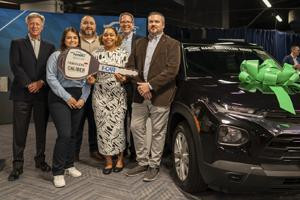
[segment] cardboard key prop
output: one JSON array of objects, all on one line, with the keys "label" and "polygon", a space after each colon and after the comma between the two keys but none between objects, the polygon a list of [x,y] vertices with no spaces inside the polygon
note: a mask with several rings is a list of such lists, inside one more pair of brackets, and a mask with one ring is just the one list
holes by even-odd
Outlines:
[{"label": "cardboard key prop", "polygon": [[58,67],[61,71],[66,79],[77,80],[86,79],[88,75],[94,74],[99,71],[109,73],[117,73],[128,76],[137,76],[138,72],[134,70],[127,69],[116,66],[107,65],[99,63],[99,61],[93,56],[88,52],[80,48],[68,48],[59,55],[58,60]]}]

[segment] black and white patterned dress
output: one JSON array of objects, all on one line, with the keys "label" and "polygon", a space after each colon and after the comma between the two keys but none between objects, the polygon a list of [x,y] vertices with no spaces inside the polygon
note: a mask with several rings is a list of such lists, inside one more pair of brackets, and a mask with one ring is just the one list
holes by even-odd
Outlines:
[{"label": "black and white patterned dress", "polygon": [[[116,79],[113,74],[98,72],[96,81],[93,92],[92,102],[97,130],[97,139],[98,143],[99,151],[102,155],[115,155],[120,153],[124,151],[125,147],[125,138],[124,121],[127,108],[126,99],[126,92],[120,83]],[[99,46],[101,47],[92,53],[100,63],[112,66],[124,67],[128,59],[128,53],[122,49],[118,48],[113,51],[106,51],[103,46]]]}]

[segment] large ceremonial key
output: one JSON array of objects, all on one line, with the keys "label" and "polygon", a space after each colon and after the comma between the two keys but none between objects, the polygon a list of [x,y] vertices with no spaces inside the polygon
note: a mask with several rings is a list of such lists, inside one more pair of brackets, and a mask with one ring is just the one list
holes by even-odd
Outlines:
[{"label": "large ceremonial key", "polygon": [[128,76],[137,76],[138,72],[134,70],[127,69],[116,66],[107,65],[99,63],[97,59],[88,52],[80,48],[69,48],[59,54],[58,61],[58,67],[61,71],[66,79],[77,80],[86,79],[88,75],[94,74],[99,71],[109,73],[117,73]]}]

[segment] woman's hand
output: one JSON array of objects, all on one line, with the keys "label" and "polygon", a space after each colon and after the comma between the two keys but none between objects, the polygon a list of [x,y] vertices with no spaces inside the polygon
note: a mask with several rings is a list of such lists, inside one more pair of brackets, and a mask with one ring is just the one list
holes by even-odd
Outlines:
[{"label": "woman's hand", "polygon": [[68,106],[72,109],[76,108],[76,106],[77,102],[75,98],[72,97],[68,99],[67,102]]},{"label": "woman's hand", "polygon": [[126,81],[126,76],[124,76],[118,73],[115,73],[114,75],[117,81],[121,82],[122,83]]},{"label": "woman's hand", "polygon": [[79,99],[76,104],[76,108],[80,109],[84,106],[85,102],[83,99]]},{"label": "woman's hand", "polygon": [[89,75],[87,78],[87,80],[88,84],[92,85],[95,84],[96,80],[97,79],[93,76],[95,75]]}]

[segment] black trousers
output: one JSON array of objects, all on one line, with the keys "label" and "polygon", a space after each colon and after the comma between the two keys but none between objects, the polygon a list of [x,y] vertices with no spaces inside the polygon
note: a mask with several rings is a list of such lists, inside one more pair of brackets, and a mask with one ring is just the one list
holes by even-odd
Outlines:
[{"label": "black trousers", "polygon": [[133,85],[130,82],[126,84],[125,83],[124,87],[126,91],[127,95],[127,109],[125,118],[124,122],[126,139],[126,144],[125,155],[129,155],[133,158],[135,158],[136,154],[135,150],[134,143],[131,130],[130,129],[131,120],[132,110],[133,89]]},{"label": "black trousers", "polygon": [[[52,170],[54,176],[59,175],[63,175],[65,169],[69,168],[74,166],[74,155],[76,139],[76,132],[79,126],[80,121],[83,113],[83,109],[71,109],[63,100],[58,97],[51,91],[49,94],[49,110],[54,123],[57,130],[57,137],[53,155]],[[81,88],[71,88],[73,89],[68,88],[68,92],[77,100],[81,95]]]},{"label": "black trousers", "polygon": [[33,117],[35,126],[36,138],[36,151],[35,162],[42,162],[45,160],[45,156],[46,132],[48,118],[49,114],[48,110],[47,101],[39,101],[13,101],[13,168],[22,168],[24,161],[24,150],[25,148],[28,129],[31,117],[32,109],[33,111]]},{"label": "black trousers", "polygon": [[83,135],[83,131],[86,118],[88,122],[88,133],[89,151],[92,152],[98,152],[97,134],[95,121],[94,118],[94,114],[92,106],[92,94],[90,94],[88,98],[84,107],[84,112],[81,120],[79,126],[78,130],[76,134],[76,143],[75,154],[79,155],[81,147]]}]

